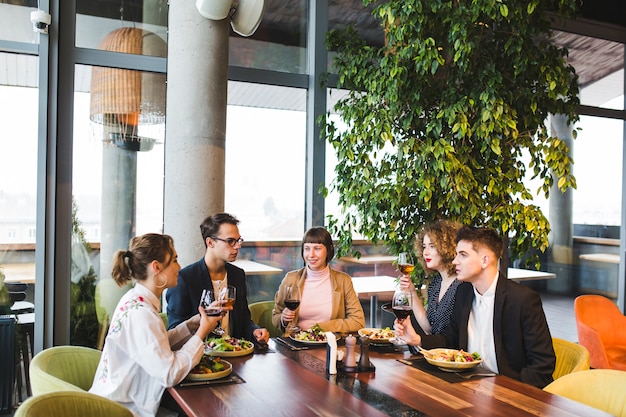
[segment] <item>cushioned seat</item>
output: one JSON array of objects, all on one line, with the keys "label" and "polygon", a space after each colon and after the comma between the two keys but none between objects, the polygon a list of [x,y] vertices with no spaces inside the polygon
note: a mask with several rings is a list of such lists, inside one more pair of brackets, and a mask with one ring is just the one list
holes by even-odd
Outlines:
[{"label": "cushioned seat", "polygon": [[14,415],[16,417],[128,417],[133,417],[131,411],[122,405],[103,397],[86,392],[70,391],[57,391],[29,398],[19,406]]},{"label": "cushioned seat", "polygon": [[555,380],[569,373],[590,369],[590,356],[588,351],[583,345],[557,338],[553,338],[553,345],[556,356],[556,363],[555,370],[553,373],[553,379]]},{"label": "cushioned seat", "polygon": [[616,304],[608,298],[598,295],[581,295],[575,299],[574,306],[579,343],[587,348],[590,354],[590,368],[618,369],[626,371],[626,317],[619,310]]},{"label": "cushioned seat", "polygon": [[592,369],[565,375],[546,386],[544,390],[588,405],[607,412],[618,417],[626,417],[626,396],[624,391],[626,386],[626,371],[603,369]]},{"label": "cushioned seat", "polygon": [[58,391],[87,391],[91,387],[102,351],[80,346],[57,346],[43,350],[34,357],[30,365],[30,379],[33,395],[38,395]]},{"label": "cushioned seat", "polygon": [[266,328],[270,334],[270,337],[277,337],[282,336],[283,332],[279,329],[274,326],[272,322],[272,312],[274,305],[274,301],[262,301],[249,304],[249,308],[251,313],[251,317],[253,321],[261,327]]}]

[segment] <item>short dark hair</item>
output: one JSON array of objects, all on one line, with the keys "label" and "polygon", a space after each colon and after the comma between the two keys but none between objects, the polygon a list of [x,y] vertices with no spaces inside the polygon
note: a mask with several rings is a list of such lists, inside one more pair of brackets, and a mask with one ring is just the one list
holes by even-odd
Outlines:
[{"label": "short dark hair", "polygon": [[485,227],[464,226],[457,232],[456,239],[457,243],[462,240],[470,242],[475,250],[479,247],[486,247],[494,253],[498,259],[501,257],[503,252],[503,244],[502,239],[494,229]]},{"label": "short dark hair", "polygon": [[321,227],[312,227],[306,231],[302,240],[301,249],[301,255],[304,261],[304,243],[316,243],[323,244],[326,248],[327,252],[326,261],[327,265],[333,258],[335,253],[334,249],[334,245],[331,237],[329,233],[325,228]]},{"label": "short dark hair", "polygon": [[235,217],[227,213],[219,213],[206,217],[200,226],[201,234],[206,247],[206,239],[209,237],[215,236],[219,229],[222,224],[231,224],[235,226],[239,224],[239,220]]}]

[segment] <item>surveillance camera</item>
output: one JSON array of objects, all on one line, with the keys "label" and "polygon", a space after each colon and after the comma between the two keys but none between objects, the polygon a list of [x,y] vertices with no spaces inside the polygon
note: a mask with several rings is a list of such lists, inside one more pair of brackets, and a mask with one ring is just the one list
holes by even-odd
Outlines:
[{"label": "surveillance camera", "polygon": [[51,22],[51,15],[43,10],[36,10],[31,13],[30,18],[33,25],[33,31],[43,33],[48,33],[48,28]]}]

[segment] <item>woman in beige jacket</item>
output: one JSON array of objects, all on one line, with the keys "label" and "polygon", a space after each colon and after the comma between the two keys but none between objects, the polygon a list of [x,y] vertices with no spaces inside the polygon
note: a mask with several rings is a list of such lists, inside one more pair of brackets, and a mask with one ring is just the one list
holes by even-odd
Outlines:
[{"label": "woman in beige jacket", "polygon": [[[307,266],[298,270],[288,272],[282,281],[275,296],[275,303],[272,315],[272,321],[275,326],[285,330],[288,324],[292,321],[301,329],[306,330],[316,324],[325,331],[346,333],[355,332],[364,327],[365,323],[363,310],[349,275],[332,269],[329,264],[334,255],[334,248],[330,234],[323,227],[315,227],[308,230],[302,240],[301,255]],[[287,296],[287,287],[298,285],[301,293],[301,304],[295,311],[285,307],[285,300]]]}]

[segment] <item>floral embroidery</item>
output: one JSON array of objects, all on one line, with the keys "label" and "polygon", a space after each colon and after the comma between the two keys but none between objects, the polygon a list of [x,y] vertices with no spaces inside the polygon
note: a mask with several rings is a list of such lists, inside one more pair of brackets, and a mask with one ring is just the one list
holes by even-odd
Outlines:
[{"label": "floral embroidery", "polygon": [[105,353],[101,363],[102,364],[101,369],[99,380],[105,384],[108,379],[109,375],[108,360],[108,355]]},{"label": "floral embroidery", "polygon": [[132,308],[136,310],[144,305],[144,299],[142,296],[138,296],[138,297],[130,299],[126,302],[119,308],[118,313],[114,316],[114,320],[111,324],[109,331],[109,334],[114,334],[122,330],[122,323],[128,316]]}]

